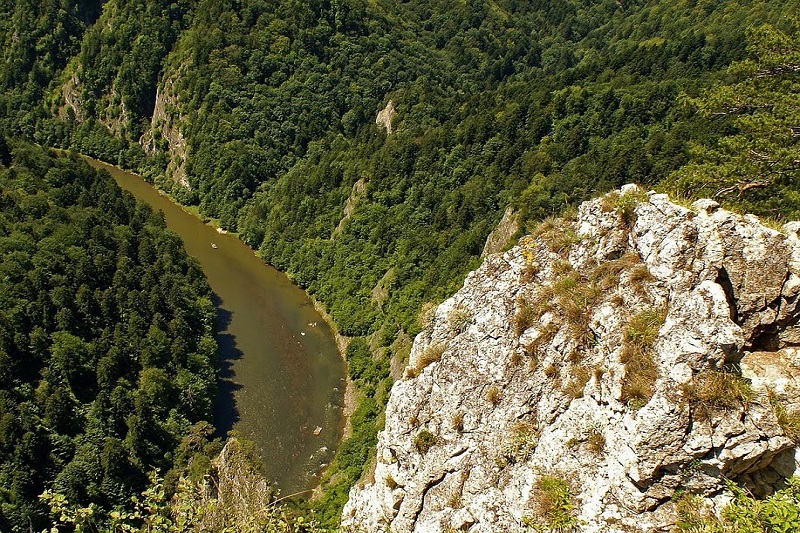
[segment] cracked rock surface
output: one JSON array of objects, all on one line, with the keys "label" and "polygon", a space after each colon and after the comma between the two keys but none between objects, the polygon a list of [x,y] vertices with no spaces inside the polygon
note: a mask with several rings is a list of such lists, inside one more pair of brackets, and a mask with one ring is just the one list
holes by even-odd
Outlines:
[{"label": "cracked rock surface", "polygon": [[488,256],[480,268],[468,275],[462,289],[438,307],[426,328],[415,339],[405,377],[394,384],[386,411],[385,429],[379,436],[373,481],[352,488],[341,522],[345,531],[526,531],[531,524],[549,525],[543,480],[557,478],[569,486],[575,528],[585,532],[669,531],[677,521],[673,496],[677,490],[692,492],[717,511],[726,501],[724,478],[738,480],[759,495],[769,493],[796,470],[794,442],[778,422],[776,405],[790,413],[800,409],[800,341],[798,298],[800,294],[800,223],[786,224],[783,234],[761,225],[755,217],[730,214],[708,199],[686,208],[670,202],[666,196],[628,187],[580,206],[576,219],[549,221],[506,253]]}]

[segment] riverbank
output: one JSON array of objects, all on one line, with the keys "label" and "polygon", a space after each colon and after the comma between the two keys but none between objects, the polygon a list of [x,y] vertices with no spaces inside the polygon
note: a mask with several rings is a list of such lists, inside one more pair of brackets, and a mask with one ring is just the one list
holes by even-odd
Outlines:
[{"label": "riverbank", "polygon": [[[356,397],[356,387],[350,377],[349,372],[345,372],[345,388],[343,402],[343,414],[344,420],[342,440],[349,438],[352,434],[351,418],[358,405]],[[323,304],[316,299],[310,296],[316,310],[323,318],[330,328],[336,341],[339,352],[346,370],[348,366],[346,355],[347,347],[352,338],[341,335],[335,322],[328,313]]]}]

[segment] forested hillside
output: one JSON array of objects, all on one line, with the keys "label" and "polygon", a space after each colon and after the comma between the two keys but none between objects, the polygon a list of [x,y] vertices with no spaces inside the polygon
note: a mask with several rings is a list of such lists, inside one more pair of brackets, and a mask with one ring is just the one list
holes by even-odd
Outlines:
[{"label": "forested hillside", "polygon": [[[343,334],[356,337],[347,353],[362,400],[353,418],[353,436],[343,444],[331,468],[328,489],[317,507],[334,524],[349,486],[359,478],[375,439],[389,384],[390,361],[401,367],[424,305],[450,295],[478,262],[485,238],[510,206],[525,225],[628,181],[669,188],[682,194],[710,194],[763,215],[798,217],[800,208],[795,185],[800,157],[789,123],[797,119],[798,2],[736,0],[721,2],[643,0],[481,1],[252,0],[45,2],[7,0],[0,4],[2,51],[0,123],[6,131],[47,145],[68,147],[138,170],[178,199],[240,234],[267,261],[286,272],[325,305]],[[708,169],[747,152],[747,140],[764,132],[764,121],[771,126],[761,148],[707,186]],[[374,119],[391,100],[395,109],[391,134]],[[731,97],[747,96],[747,105],[723,105]]]},{"label": "forested hillside", "polygon": [[186,255],[178,237],[165,229],[161,216],[120,189],[107,173],[95,171],[77,157],[59,156],[20,142],[9,144],[0,136],[0,356],[0,531],[39,531],[49,524],[49,508],[38,497],[47,488],[81,505],[96,504],[101,516],[141,492],[154,468],[164,473],[174,466],[176,449],[195,424],[210,419],[215,383],[215,314],[208,287],[198,265]]}]

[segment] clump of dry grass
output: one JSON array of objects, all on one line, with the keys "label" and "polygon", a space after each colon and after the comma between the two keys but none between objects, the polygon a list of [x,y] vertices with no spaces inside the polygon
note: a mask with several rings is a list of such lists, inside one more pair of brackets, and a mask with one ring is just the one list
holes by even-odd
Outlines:
[{"label": "clump of dry grass", "polygon": [[579,398],[583,396],[585,387],[590,378],[590,373],[588,369],[580,365],[576,365],[572,367],[571,378],[564,388],[564,393],[569,397],[573,399]]},{"label": "clump of dry grass", "polygon": [[458,433],[462,433],[464,430],[464,412],[457,412],[452,418],[452,423],[453,427]]},{"label": "clump of dry grass", "polygon": [[445,350],[444,344],[436,343],[426,347],[418,357],[416,367],[417,371],[420,371],[431,364],[440,360]]},{"label": "clump of dry grass", "polygon": [[619,258],[604,262],[596,267],[591,274],[591,278],[597,283],[601,290],[606,291],[618,285],[621,272],[626,270],[632,268],[641,263],[641,260],[638,254],[634,252],[627,252]]},{"label": "clump of dry grass", "polygon": [[710,410],[734,410],[745,408],[753,398],[753,391],[749,381],[742,377],[737,369],[731,367],[722,371],[714,370],[705,370],[698,373],[691,382],[682,387],[684,398],[701,413]]},{"label": "clump of dry grass", "polygon": [[575,232],[570,221],[563,218],[550,217],[542,221],[534,230],[533,235],[539,239],[554,253],[561,255],[568,253],[569,249],[581,240]]},{"label": "clump of dry grass", "polygon": [[622,386],[622,396],[621,400],[631,408],[638,409],[644,406],[652,397],[656,380],[659,374],[658,367],[653,357],[652,348],[658,335],[659,330],[665,319],[665,309],[648,309],[638,313],[631,318],[623,338],[623,348],[620,360],[625,366],[625,376]]},{"label": "clump of dry grass", "polygon": [[548,344],[553,340],[559,329],[557,325],[553,323],[550,323],[542,329],[537,337],[532,340],[525,346],[525,350],[528,355],[532,357],[537,357],[542,347]]},{"label": "clump of dry grass", "polygon": [[493,405],[498,405],[502,399],[502,396],[499,388],[495,385],[491,385],[486,389],[485,398],[486,400]]},{"label": "clump of dry grass", "polygon": [[465,307],[457,306],[449,311],[447,318],[449,326],[456,334],[463,333],[468,328],[472,321],[472,315]]},{"label": "clump of dry grass", "polygon": [[600,203],[600,207],[602,211],[607,212],[616,211],[619,215],[622,222],[628,227],[632,226],[635,221],[635,210],[636,206],[649,200],[648,194],[641,189],[636,189],[621,195],[615,191],[610,192],[603,197]]},{"label": "clump of dry grass", "polygon": [[796,445],[800,446],[800,414],[789,412],[783,402],[782,403],[773,390],[768,390],[768,399],[779,424],[787,437],[793,441]]},{"label": "clump of dry grass", "polygon": [[527,299],[521,298],[518,303],[518,308],[515,314],[513,324],[515,333],[518,338],[521,335],[537,321],[541,314],[537,313],[536,309],[533,303]]},{"label": "clump of dry grass", "polygon": [[463,506],[463,502],[461,492],[458,490],[454,490],[449,497],[447,502],[447,506],[453,509],[461,509]]},{"label": "clump of dry grass", "polygon": [[593,454],[598,455],[604,451],[606,444],[606,440],[604,434],[597,429],[593,429],[589,433],[586,442],[586,446]]}]

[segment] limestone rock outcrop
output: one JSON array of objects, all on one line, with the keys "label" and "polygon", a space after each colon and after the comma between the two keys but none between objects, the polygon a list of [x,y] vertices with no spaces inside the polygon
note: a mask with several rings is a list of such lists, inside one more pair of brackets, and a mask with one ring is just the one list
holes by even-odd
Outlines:
[{"label": "limestone rock outcrop", "polygon": [[180,77],[182,73],[180,68],[172,77],[166,78],[157,88],[153,113],[151,120],[151,128],[142,135],[140,143],[145,152],[151,155],[164,150],[168,156],[168,164],[166,174],[176,183],[187,189],[191,189],[186,172],[187,144],[181,129],[181,125],[184,119],[179,100],[176,79]]},{"label": "limestone rock outcrop", "polygon": [[666,196],[626,186],[622,190],[582,204],[573,220],[547,221],[508,252],[488,256],[480,268],[468,275],[462,289],[438,307],[426,327],[415,339],[405,377],[394,384],[386,411],[385,429],[379,436],[376,465],[371,480],[353,488],[341,519],[345,531],[527,531],[531,525],[589,532],[669,531],[677,521],[676,494],[692,494],[714,511],[726,503],[725,478],[767,493],[795,472],[795,438],[777,414],[798,409],[800,289],[800,247],[797,224],[786,224],[783,233],[765,227],[753,216],[729,213],[710,200],[697,201],[689,208],[671,203]]}]

